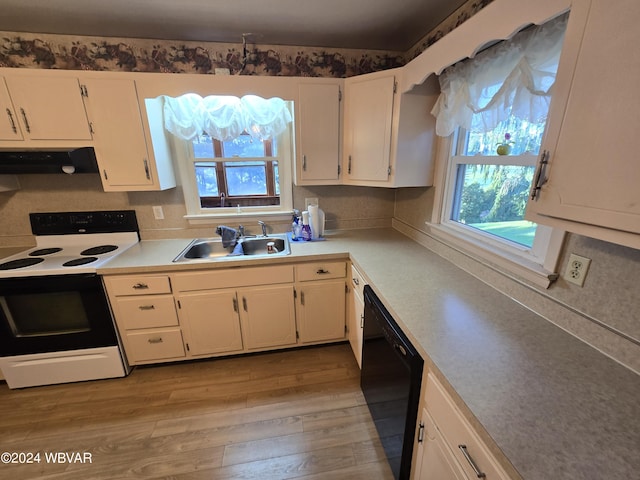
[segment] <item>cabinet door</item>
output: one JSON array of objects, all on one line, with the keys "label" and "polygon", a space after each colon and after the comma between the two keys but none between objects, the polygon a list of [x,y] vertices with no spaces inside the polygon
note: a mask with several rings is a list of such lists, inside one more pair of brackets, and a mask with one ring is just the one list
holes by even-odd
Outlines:
[{"label": "cabinet door", "polygon": [[449,448],[441,434],[427,411],[423,409],[421,424],[424,428],[422,441],[418,446],[416,470],[414,477],[417,480],[468,480],[457,461],[451,453]]},{"label": "cabinet door", "polygon": [[296,332],[294,298],[293,285],[279,285],[277,286],[254,287],[238,290],[238,296],[240,307],[243,333],[246,350],[270,348],[296,344]]},{"label": "cabinet door", "polygon": [[350,309],[349,316],[348,339],[359,367],[361,368],[362,364],[363,327],[364,313],[364,302],[356,295],[352,292],[349,308]]},{"label": "cabinet door", "polygon": [[180,295],[178,299],[179,315],[180,322],[186,333],[185,339],[188,352],[191,356],[207,355],[239,351],[243,348],[236,294],[234,290],[222,290]]},{"label": "cabinet door", "polygon": [[146,144],[134,79],[101,79],[89,78],[84,80],[87,92],[87,104],[94,131],[95,149],[102,176],[103,185],[106,191],[113,189],[120,190],[124,187],[149,186],[153,184],[149,154]]},{"label": "cabinet door", "polygon": [[[640,43],[640,33],[635,22],[640,15],[640,3],[635,0],[621,0],[613,3],[602,0],[573,2],[557,76],[543,148],[549,151],[548,181],[537,195],[538,199],[529,202],[527,217],[544,224],[546,217],[537,217],[532,214],[572,221],[560,225],[571,231],[585,224],[626,232],[640,233],[640,164],[637,160],[636,136],[640,128],[640,118],[636,101],[638,81],[640,77],[640,51],[629,46]],[[640,243],[636,236],[634,247],[639,249]],[[589,230],[579,232],[590,235]]]},{"label": "cabinet door", "polygon": [[345,328],[346,316],[345,305],[346,299],[344,279],[309,282],[303,284],[299,287],[297,309],[299,326],[300,341],[304,343],[337,340],[345,338]]},{"label": "cabinet door", "polygon": [[395,76],[389,75],[373,78],[363,78],[354,77],[345,81],[345,96],[346,100],[345,111],[345,140],[346,170],[345,181],[387,181],[389,174]]},{"label": "cabinet door", "polygon": [[15,110],[8,92],[4,78],[0,77],[0,140],[22,140],[23,138],[18,121]]},{"label": "cabinet door", "polygon": [[32,140],[93,140],[82,97],[80,85],[77,78],[52,76],[22,76],[6,77],[7,84],[24,136]]},{"label": "cabinet door", "polygon": [[338,84],[314,84],[304,83],[299,86],[299,136],[300,144],[299,155],[296,162],[296,185],[333,184],[337,184],[339,179],[340,113],[340,88]]}]

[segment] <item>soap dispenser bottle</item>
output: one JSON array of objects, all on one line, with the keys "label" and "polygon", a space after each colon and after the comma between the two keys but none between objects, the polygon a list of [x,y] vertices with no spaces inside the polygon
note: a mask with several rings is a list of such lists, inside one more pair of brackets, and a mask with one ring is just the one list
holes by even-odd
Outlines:
[{"label": "soap dispenser bottle", "polygon": [[309,224],[309,212],[307,211],[303,211],[302,214],[302,230],[301,234],[304,241],[310,241],[312,238],[311,228]]}]

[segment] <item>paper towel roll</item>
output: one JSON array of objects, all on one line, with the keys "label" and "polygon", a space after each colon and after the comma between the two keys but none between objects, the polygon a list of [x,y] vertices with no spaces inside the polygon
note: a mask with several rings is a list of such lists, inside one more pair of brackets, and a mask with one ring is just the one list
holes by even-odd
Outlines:
[{"label": "paper towel roll", "polygon": [[325,215],[323,211],[317,205],[309,204],[308,209],[310,219],[309,223],[310,223],[312,235],[312,239],[314,239],[322,237],[324,233]]}]

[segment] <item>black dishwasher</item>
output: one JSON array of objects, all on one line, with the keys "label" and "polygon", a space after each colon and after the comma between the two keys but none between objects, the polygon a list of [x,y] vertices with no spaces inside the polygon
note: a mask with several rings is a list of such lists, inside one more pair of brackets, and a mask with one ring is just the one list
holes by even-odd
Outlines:
[{"label": "black dishwasher", "polygon": [[423,360],[370,287],[366,285],[364,289],[365,308],[363,353],[361,377],[361,387],[395,478],[400,480],[409,479],[423,367]]}]

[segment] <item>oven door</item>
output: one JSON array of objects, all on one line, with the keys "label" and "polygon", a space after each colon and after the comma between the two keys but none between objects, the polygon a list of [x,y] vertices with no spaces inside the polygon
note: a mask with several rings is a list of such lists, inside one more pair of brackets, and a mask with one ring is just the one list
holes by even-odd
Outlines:
[{"label": "oven door", "polygon": [[64,351],[117,345],[117,338],[109,307],[100,277],[95,274],[80,274],[78,275],[59,275],[0,279],[0,356],[9,356]]}]

